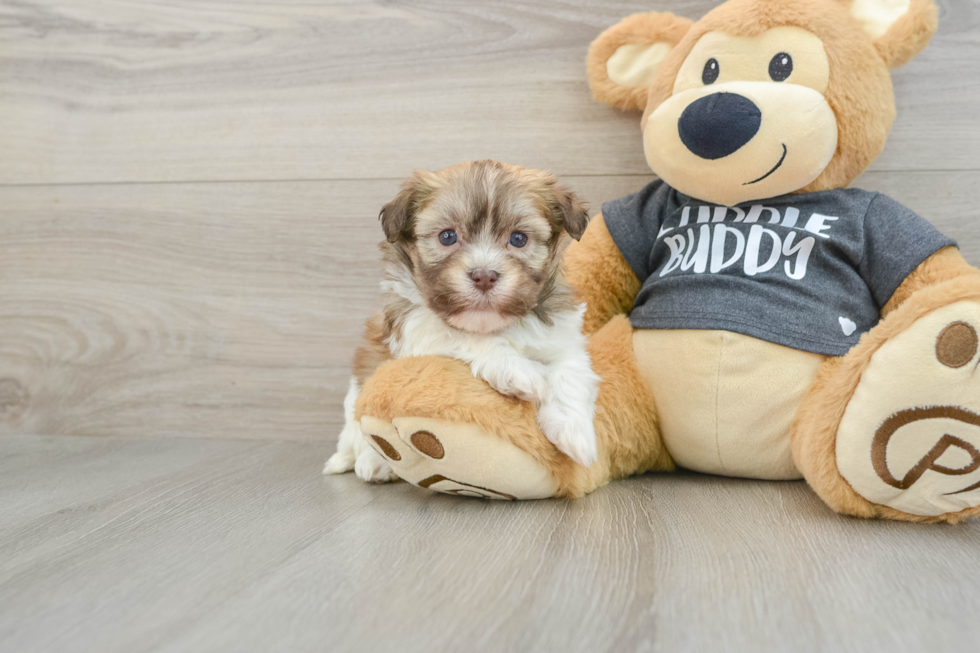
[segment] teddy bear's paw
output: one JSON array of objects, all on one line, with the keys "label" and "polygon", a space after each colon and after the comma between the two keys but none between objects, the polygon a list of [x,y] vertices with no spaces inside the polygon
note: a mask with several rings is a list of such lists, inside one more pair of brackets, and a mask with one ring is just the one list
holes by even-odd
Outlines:
[{"label": "teddy bear's paw", "polygon": [[504,500],[549,498],[555,494],[558,487],[550,472],[527,453],[498,437],[486,433],[474,425],[423,418],[405,417],[388,422],[365,415],[359,422],[366,441],[377,455],[383,458],[398,477],[422,488],[449,494]]},{"label": "teddy bear's paw", "polygon": [[925,315],[874,353],[847,407],[837,433],[836,456],[839,472],[855,491],[869,501],[913,515],[931,517],[956,513],[980,505],[980,350],[980,301],[959,301]]}]

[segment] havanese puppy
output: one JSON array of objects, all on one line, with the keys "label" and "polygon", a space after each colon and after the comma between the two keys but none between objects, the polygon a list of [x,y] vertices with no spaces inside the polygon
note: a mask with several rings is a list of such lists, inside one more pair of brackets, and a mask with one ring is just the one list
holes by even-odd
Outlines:
[{"label": "havanese puppy", "polygon": [[365,442],[354,417],[354,405],[364,381],[386,360],[410,356],[439,355],[460,359],[498,392],[538,403],[537,420],[546,438],[580,465],[589,466],[598,458],[593,422],[599,380],[592,370],[582,326],[585,306],[576,301],[562,274],[562,257],[572,238],[581,238],[589,219],[586,207],[550,173],[492,161],[461,163],[438,172],[416,171],[393,201],[384,206],[379,216],[387,241],[381,244],[386,269],[381,287],[385,308],[367,323],[364,346],[354,355],[353,374],[344,404],[345,422],[336,453],[328,460],[323,473],[336,474],[352,470],[365,481],[384,482],[396,478],[385,460]]}]

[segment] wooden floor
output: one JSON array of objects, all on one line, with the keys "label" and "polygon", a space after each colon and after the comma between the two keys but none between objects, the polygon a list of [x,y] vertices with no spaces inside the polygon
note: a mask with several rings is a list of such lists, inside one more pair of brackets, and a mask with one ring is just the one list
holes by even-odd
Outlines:
[{"label": "wooden floor", "polygon": [[[363,319],[377,306],[376,213],[410,171],[488,157],[554,170],[597,207],[648,182],[636,117],[592,102],[583,76],[585,48],[601,29],[635,10],[666,9],[697,18],[715,4],[706,0],[506,0],[279,2],[271,0],[0,0],[0,652],[302,651],[977,651],[980,638],[980,523],[943,527],[858,521],[835,516],[801,483],[765,483],[693,475],[647,476],[609,486],[582,500],[500,504],[430,494],[401,483],[385,488],[318,474],[338,431],[349,362]],[[980,265],[980,119],[980,10],[975,0],[943,0],[940,33],[921,57],[895,74],[899,116],[885,152],[856,185],[889,193],[959,240],[967,260]]]}]

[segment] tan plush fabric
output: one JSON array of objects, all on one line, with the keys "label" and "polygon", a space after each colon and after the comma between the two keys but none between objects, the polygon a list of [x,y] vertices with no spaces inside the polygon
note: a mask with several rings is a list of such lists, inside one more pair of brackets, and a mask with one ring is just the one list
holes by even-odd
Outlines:
[{"label": "tan plush fabric", "polygon": [[688,54],[703,35],[715,31],[746,37],[755,37],[774,27],[790,25],[799,27],[819,36],[832,63],[829,83],[824,95],[837,118],[838,146],[834,159],[813,182],[798,190],[806,192],[846,186],[861,173],[882,150],[895,115],[893,90],[887,66],[881,59],[869,35],[865,33],[860,23],[850,17],[846,6],[838,2],[805,0],[730,0],[710,12],[698,22],[660,65],[656,83],[651,87],[643,122],[658,105],[672,95],[675,78]]},{"label": "tan plush fabric", "polygon": [[[866,30],[866,24],[851,14],[851,2],[843,0],[728,0],[692,24],[669,14],[641,14],[630,16],[601,34],[592,44],[587,61],[588,76],[595,98],[620,108],[645,110],[640,124],[645,127],[652,113],[676,92],[675,83],[688,57],[706,34],[719,33],[741,38],[763,38],[768,31],[789,26],[810,32],[820,39],[832,65],[827,86],[822,92],[837,121],[837,147],[833,158],[818,176],[797,191],[806,192],[848,186],[881,152],[895,115],[894,99],[889,69],[904,64],[925,47],[937,27],[937,10],[932,0],[912,0],[909,6],[882,35],[876,37]],[[615,84],[608,78],[607,61],[626,43],[647,44],[668,41],[674,48],[657,64],[648,87],[625,87]],[[703,192],[690,194],[715,201]],[[867,4],[884,0],[862,0]]]},{"label": "tan plush fabric", "polygon": [[[912,521],[955,522],[980,513],[980,507],[974,507],[955,512],[936,515],[917,515],[867,500],[846,481],[838,468],[837,443],[838,430],[854,394],[875,353],[893,338],[913,327],[920,318],[946,306],[963,301],[980,302],[980,278],[975,274],[966,274],[954,279],[938,283],[910,296],[904,303],[894,310],[873,330],[864,336],[857,346],[842,358],[828,360],[820,370],[814,383],[805,397],[793,425],[792,441],[794,460],[807,481],[822,499],[836,511],[860,517],[882,517]],[[895,373],[908,385],[914,385],[917,371],[913,364],[908,370]],[[919,271],[926,269],[928,261],[920,266]],[[921,405],[917,403],[904,408],[913,408]]]},{"label": "tan plush fabric", "polygon": [[[904,65],[917,55],[927,45],[938,26],[938,8],[932,0],[910,0],[906,9],[894,22],[890,24],[884,34],[877,35],[881,27],[870,33],[875,36],[874,45],[879,54],[890,68],[896,68]],[[861,0],[863,5],[888,4],[895,0]],[[851,7],[853,13],[854,5],[859,5],[856,1]]]},{"label": "tan plush fabric", "polygon": [[[668,13],[647,12],[631,15],[605,31],[591,44],[587,57],[587,68],[589,84],[596,99],[610,105],[629,110],[643,109],[647,97],[646,84],[635,86],[625,86],[610,78],[608,63],[624,46],[639,46],[645,48],[659,43],[672,47],[681,40],[692,24],[691,20]],[[649,58],[648,63],[658,65],[663,58]],[[644,81],[655,74],[654,70],[639,77]]]},{"label": "tan plush fabric", "polygon": [[977,349],[966,344],[963,359],[952,364],[941,356],[937,345],[944,330],[954,323],[975,336],[980,327],[980,301],[961,301],[940,308],[922,317],[913,326],[887,341],[874,353],[844,413],[836,436],[836,461],[842,477],[865,499],[911,514],[930,517],[962,511],[980,503],[980,375],[976,374]]},{"label": "tan plush fabric", "polygon": [[885,35],[891,26],[897,20],[909,10],[911,4],[910,0],[853,0],[850,7],[851,14],[861,22],[866,32],[874,38],[879,38]]},{"label": "tan plush fabric", "polygon": [[386,459],[400,478],[419,486],[444,493],[503,500],[520,500],[550,498],[557,492],[557,485],[549,470],[524,451],[495,436],[484,433],[474,425],[417,417],[396,418],[392,423],[366,416],[359,423],[369,444]]},{"label": "tan plush fabric", "polygon": [[[507,456],[502,461],[523,459],[523,455],[502,454],[509,448],[517,448],[552,476],[555,496],[577,497],[616,479],[650,470],[673,470],[673,463],[659,440],[655,401],[639,373],[632,345],[632,330],[626,317],[618,316],[592,336],[590,347],[594,371],[602,378],[596,413],[596,426],[599,460],[588,469],[576,464],[549,443],[538,428],[533,404],[499,394],[484,382],[473,377],[468,367],[459,361],[437,357],[412,357],[387,362],[366,383],[358,399],[356,415],[363,427],[405,423],[410,431],[417,423],[407,418],[421,418],[441,423],[436,436],[442,443],[444,433],[452,431],[446,424],[465,426],[444,443],[446,459],[430,464],[431,472],[456,481],[457,485],[441,485],[437,488],[459,489],[460,482],[500,491],[506,487],[512,487],[506,461],[495,467],[498,454]],[[480,465],[490,465],[502,475],[499,481],[483,473],[471,479],[471,471],[485,469]],[[484,442],[468,446],[467,439],[497,438],[501,445],[489,448]],[[368,437],[368,441],[381,455],[387,455],[380,443]],[[389,444],[410,460],[400,442],[390,440]],[[407,477],[416,483],[414,471]],[[532,486],[538,489],[537,475]],[[533,493],[524,488],[517,493]]]},{"label": "tan plush fabric", "polygon": [[365,416],[388,424],[399,418],[420,417],[461,424],[472,424],[480,433],[489,433],[529,454],[539,464],[550,471],[559,487],[559,495],[567,485],[576,487],[583,484],[579,479],[583,470],[561,453],[541,434],[536,423],[534,408],[531,404],[499,394],[483,381],[474,378],[468,366],[457,360],[439,357],[411,357],[386,362],[365,384],[356,404],[356,419],[363,421]]},{"label": "tan plush fabric", "polygon": [[679,466],[702,472],[733,476],[780,480],[801,478],[792,458],[790,443],[790,424],[824,357],[792,349],[735,333],[705,330],[641,330],[634,333],[633,342],[640,369],[658,402],[661,433],[666,448]]},{"label": "tan plush fabric", "polygon": [[[779,86],[771,82],[755,81],[737,81],[726,84],[725,91],[749,99],[764,112],[763,126],[752,140],[733,154],[716,160],[706,160],[695,154],[682,142],[677,127],[682,114],[694,101],[713,95],[717,90],[712,86],[691,89],[666,99],[650,116],[643,134],[644,151],[649,164],[668,185],[691,195],[697,188],[698,196],[725,206],[788,194],[813,182],[835,156],[838,140],[837,124],[834,113],[822,94],[814,89],[799,85]],[[778,175],[765,176],[775,165],[780,165]],[[745,183],[760,178],[764,180],[751,184]]]},{"label": "tan plush fabric", "polygon": [[634,299],[641,288],[641,284],[615,244],[600,213],[592,220],[581,240],[572,244],[565,257],[566,280],[577,292],[579,301],[586,302],[587,309],[584,319],[584,332],[589,333],[595,332],[615,316],[629,314],[632,308]]},{"label": "tan plush fabric", "polygon": [[882,309],[882,315],[886,316],[910,298],[913,294],[930,286],[957,278],[966,275],[976,276],[980,281],[980,270],[969,265],[956,247],[948,247],[941,250],[922,263],[900,286]]},{"label": "tan plush fabric", "polygon": [[670,51],[671,45],[661,42],[649,45],[627,44],[620,46],[606,62],[607,75],[610,81],[618,85],[626,87],[640,87],[647,86],[652,82],[656,67]]}]

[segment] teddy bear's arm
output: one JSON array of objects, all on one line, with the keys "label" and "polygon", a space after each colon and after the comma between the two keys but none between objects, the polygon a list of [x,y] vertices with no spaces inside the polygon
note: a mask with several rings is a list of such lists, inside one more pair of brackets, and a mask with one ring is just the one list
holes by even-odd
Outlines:
[{"label": "teddy bear's arm", "polygon": [[940,250],[928,258],[915,269],[902,283],[882,309],[881,314],[883,318],[902,304],[914,293],[924,288],[965,275],[973,274],[980,275],[980,271],[966,262],[956,247],[950,246]]},{"label": "teddy bear's arm", "polygon": [[585,302],[587,307],[584,319],[583,331],[588,334],[594,333],[616,315],[629,313],[632,309],[634,300],[641,287],[641,283],[618,249],[600,213],[591,221],[581,240],[572,244],[566,255],[565,262],[567,279],[578,294],[580,300]]}]

